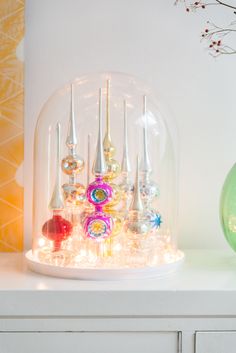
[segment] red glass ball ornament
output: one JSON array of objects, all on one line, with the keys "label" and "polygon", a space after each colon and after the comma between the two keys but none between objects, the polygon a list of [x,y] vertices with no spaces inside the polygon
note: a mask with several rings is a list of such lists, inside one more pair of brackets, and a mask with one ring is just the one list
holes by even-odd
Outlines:
[{"label": "red glass ball ornament", "polygon": [[56,251],[60,250],[61,246],[61,242],[67,239],[72,233],[73,227],[71,223],[65,219],[60,215],[53,215],[53,217],[49,220],[45,222],[42,228],[42,231],[43,235],[54,243],[54,251]]}]

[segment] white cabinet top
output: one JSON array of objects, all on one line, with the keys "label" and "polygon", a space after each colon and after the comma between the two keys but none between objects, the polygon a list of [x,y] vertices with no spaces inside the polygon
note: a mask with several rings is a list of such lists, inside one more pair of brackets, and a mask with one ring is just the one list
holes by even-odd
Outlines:
[{"label": "white cabinet top", "polygon": [[186,258],[181,268],[175,273],[162,278],[140,280],[112,281],[84,281],[53,278],[40,275],[29,271],[26,266],[24,255],[20,254],[0,254],[0,316],[68,316],[125,316],[129,317],[138,316],[155,317],[196,316],[236,316],[236,306],[234,305],[236,296],[236,254],[230,251],[202,250],[189,250],[185,252]]}]

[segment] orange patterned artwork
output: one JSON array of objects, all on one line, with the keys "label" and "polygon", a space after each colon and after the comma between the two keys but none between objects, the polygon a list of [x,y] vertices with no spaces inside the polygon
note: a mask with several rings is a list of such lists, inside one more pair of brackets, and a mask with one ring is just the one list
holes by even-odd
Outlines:
[{"label": "orange patterned artwork", "polygon": [[23,134],[23,110],[24,98],[23,75],[23,47],[24,25],[24,1],[20,0],[0,0],[0,251],[4,251],[8,252],[15,251],[22,251],[23,247],[23,159],[24,155]]}]

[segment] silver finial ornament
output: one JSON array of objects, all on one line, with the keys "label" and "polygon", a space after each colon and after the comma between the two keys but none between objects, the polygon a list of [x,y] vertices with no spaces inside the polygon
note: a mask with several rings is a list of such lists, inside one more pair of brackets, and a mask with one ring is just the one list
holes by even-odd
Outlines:
[{"label": "silver finial ornament", "polygon": [[147,99],[145,95],[143,97],[143,117],[144,121],[143,134],[143,151],[140,169],[142,177],[142,179],[140,183],[140,190],[143,202],[145,207],[151,203],[159,194],[158,186],[154,181],[150,180],[150,175],[152,171],[151,163],[150,161],[148,148],[147,127]]},{"label": "silver finial ornament", "polygon": [[152,169],[150,160],[149,155],[148,149],[147,134],[147,98],[145,94],[143,97],[143,117],[144,121],[143,134],[143,152],[140,169],[143,173],[151,173]]},{"label": "silver finial ornament", "polygon": [[69,124],[68,133],[66,141],[67,147],[68,145],[69,150],[74,150],[78,142],[77,141],[76,129],[75,124],[75,115],[74,96],[74,86],[75,85],[71,84],[71,106]]},{"label": "silver finial ornament", "polygon": [[91,134],[88,134],[87,141],[87,187],[90,183],[90,172],[91,164],[90,166],[91,152]]},{"label": "silver finial ornament", "polygon": [[124,137],[123,154],[122,163],[121,168],[123,173],[130,173],[131,170],[129,157],[128,142],[128,135],[127,118],[127,107],[126,100],[124,100]]},{"label": "silver finial ornament", "polygon": [[49,208],[53,210],[60,210],[64,209],[64,205],[63,198],[61,190],[61,179],[60,162],[60,158],[61,150],[60,152],[61,140],[61,126],[59,122],[58,122],[56,126],[56,175],[54,187],[51,199],[49,204]]},{"label": "silver finial ornament", "polygon": [[136,168],[136,177],[134,186],[134,190],[133,197],[130,207],[130,211],[135,211],[142,212],[143,210],[143,206],[141,198],[139,184],[140,184],[139,171],[139,157],[137,157]]},{"label": "silver finial ornament", "polygon": [[99,120],[98,137],[97,141],[96,154],[93,166],[93,174],[96,176],[101,176],[105,175],[106,171],[106,165],[104,153],[103,149],[102,134],[102,90],[100,87],[99,92]]},{"label": "silver finial ornament", "polygon": [[123,210],[127,213],[133,193],[134,189],[134,186],[130,178],[131,167],[129,158],[128,139],[128,134],[127,113],[127,105],[125,99],[124,101],[124,132],[123,149],[123,153],[121,169],[122,173],[122,179],[119,185],[122,192]]},{"label": "silver finial ornament", "polygon": [[80,173],[84,168],[84,161],[76,152],[76,148],[78,143],[77,138],[75,122],[74,100],[74,87],[72,83],[71,88],[71,108],[69,120],[68,133],[66,141],[66,144],[69,150],[68,155],[62,160],[61,165],[62,170],[65,174],[69,176],[70,180],[70,183],[75,183],[75,180],[76,174]]},{"label": "silver finial ornament", "polygon": [[151,228],[150,222],[147,220],[145,215],[139,188],[139,160],[137,157],[136,177],[133,198],[130,207],[127,219],[125,221],[124,225],[124,229],[128,238],[131,239],[139,239],[141,235],[146,237],[148,235]]}]

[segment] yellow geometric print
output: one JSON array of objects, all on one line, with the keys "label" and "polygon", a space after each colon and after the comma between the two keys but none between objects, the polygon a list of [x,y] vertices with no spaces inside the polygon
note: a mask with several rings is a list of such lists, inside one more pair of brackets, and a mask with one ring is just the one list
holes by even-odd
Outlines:
[{"label": "yellow geometric print", "polygon": [[20,54],[23,52],[24,22],[24,0],[0,0],[0,251],[23,251],[23,192],[22,169],[24,153],[23,134],[23,108],[24,104],[23,59]]}]

